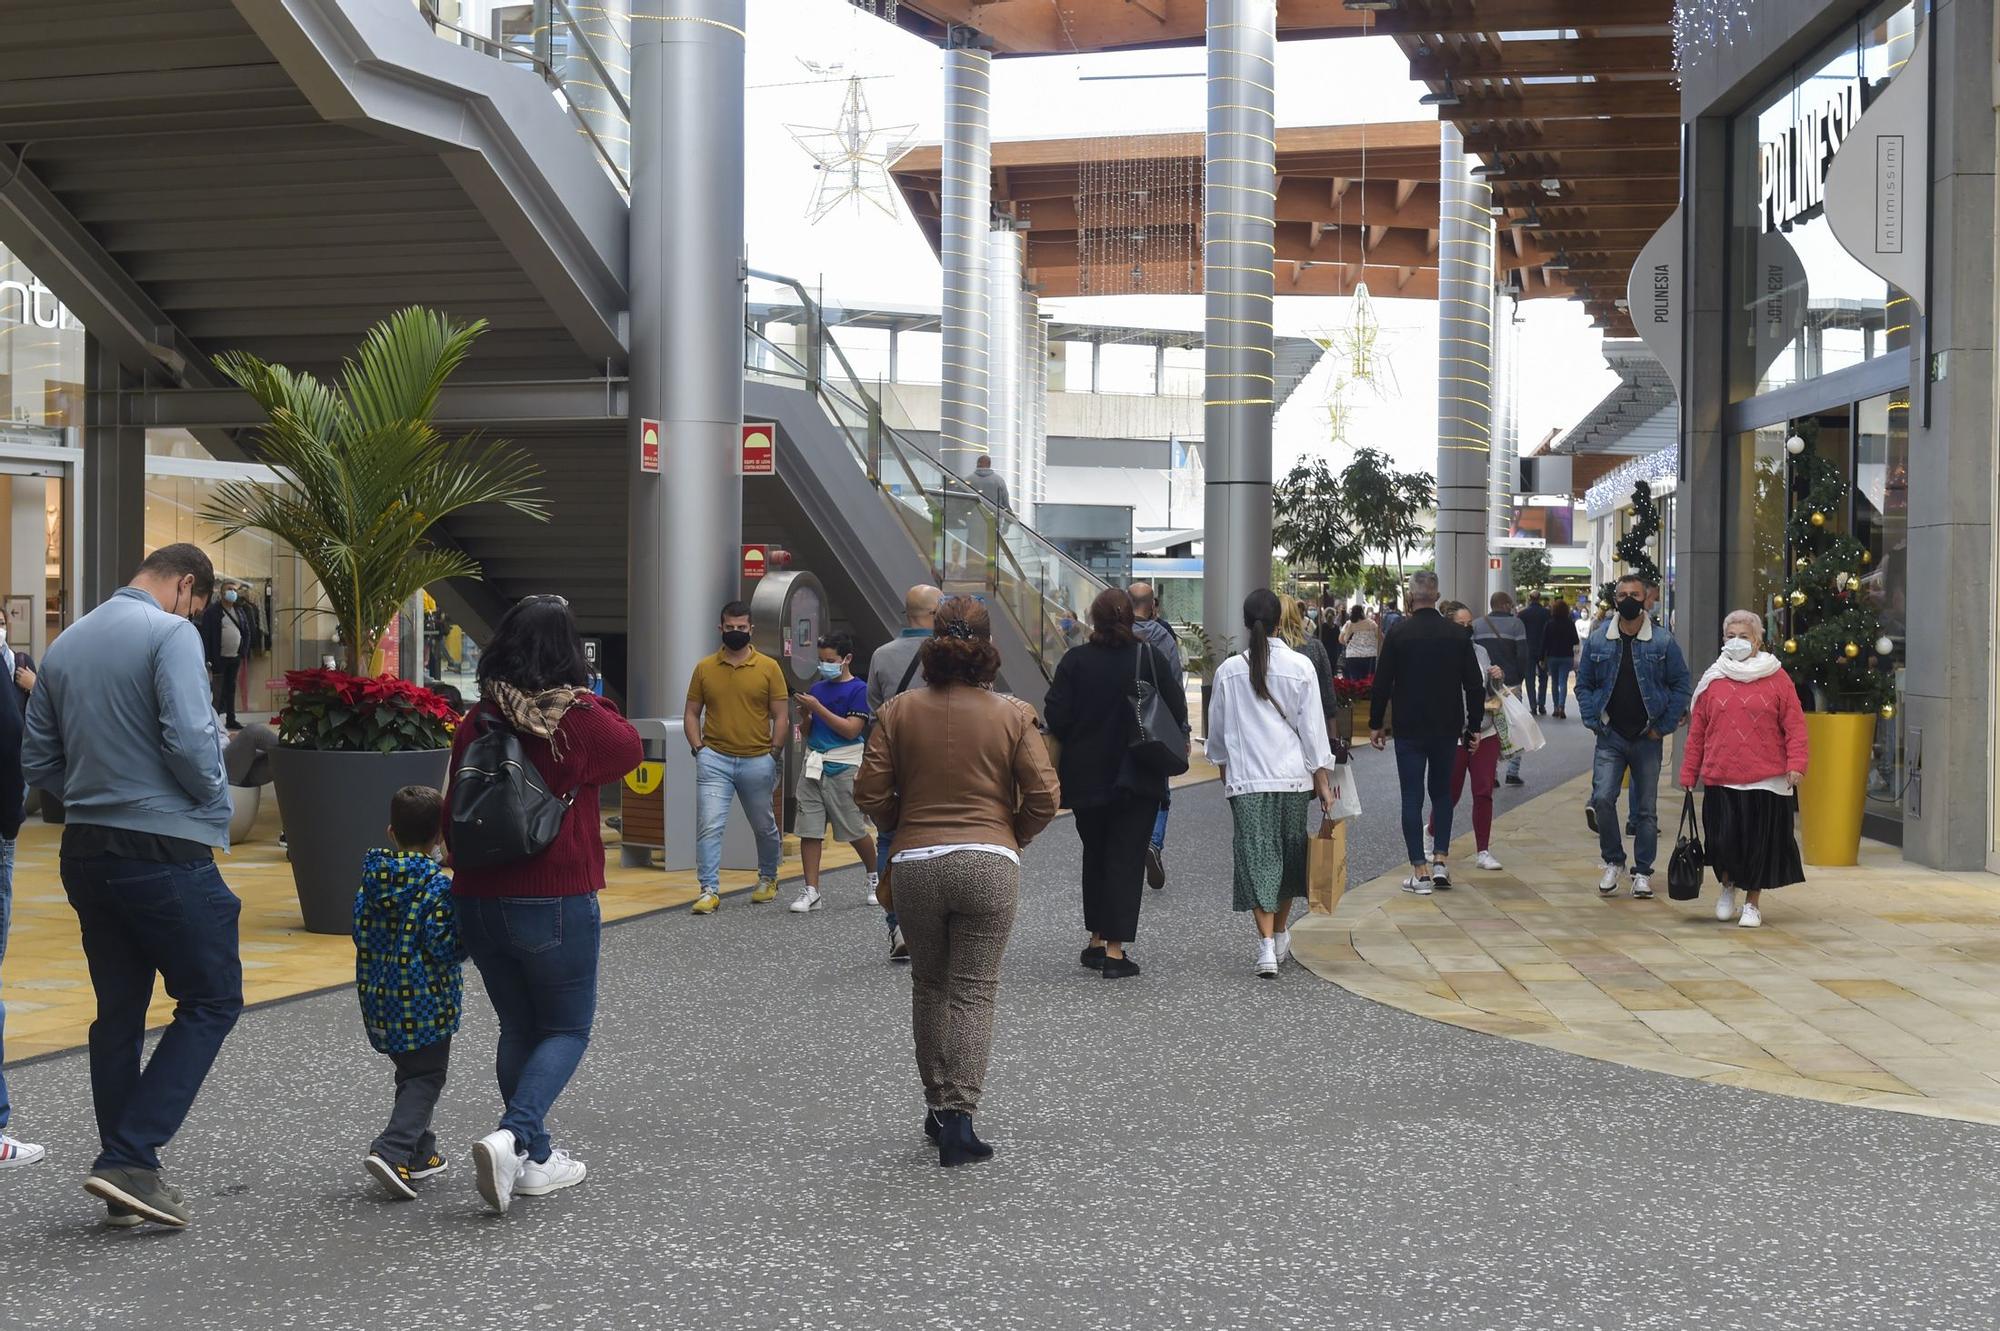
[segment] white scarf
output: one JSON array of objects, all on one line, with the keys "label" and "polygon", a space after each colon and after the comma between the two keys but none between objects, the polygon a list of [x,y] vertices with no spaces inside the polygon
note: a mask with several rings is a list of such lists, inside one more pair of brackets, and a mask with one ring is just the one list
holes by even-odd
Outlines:
[{"label": "white scarf", "polygon": [[1725,654],[1720,655],[1704,674],[1695,689],[1693,699],[1698,700],[1705,689],[1717,679],[1726,678],[1741,683],[1749,683],[1766,678],[1782,670],[1782,664],[1772,653],[1761,651],[1739,663]]}]

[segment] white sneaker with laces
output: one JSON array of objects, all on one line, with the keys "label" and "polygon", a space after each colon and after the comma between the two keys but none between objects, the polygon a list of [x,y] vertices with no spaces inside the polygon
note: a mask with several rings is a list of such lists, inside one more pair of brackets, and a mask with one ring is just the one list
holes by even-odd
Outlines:
[{"label": "white sneaker with laces", "polygon": [[1489,850],[1480,850],[1475,858],[1475,866],[1479,869],[1487,871],[1499,871],[1504,867]]},{"label": "white sneaker with laces", "polygon": [[1420,874],[1414,874],[1404,879],[1401,885],[1403,890],[1412,894],[1420,896],[1433,894],[1433,886],[1428,870]]},{"label": "white sneaker with laces", "polygon": [[1598,885],[1598,890],[1601,896],[1609,897],[1617,892],[1622,871],[1622,866],[1610,864],[1605,864]]},{"label": "white sneaker with laces", "polygon": [[799,897],[792,902],[788,908],[791,913],[806,913],[821,906],[825,897],[815,886],[807,885]]},{"label": "white sneaker with laces", "polygon": [[571,1157],[566,1150],[553,1149],[548,1160],[540,1163],[524,1159],[514,1190],[516,1195],[543,1196],[578,1184],[585,1180],[587,1172],[584,1163]]},{"label": "white sneaker with laces", "polygon": [[23,1142],[9,1135],[0,1134],[0,1169],[29,1166],[45,1158],[46,1148],[40,1145]]},{"label": "white sneaker with laces", "polygon": [[871,872],[867,875],[868,895],[867,902],[869,906],[879,908],[880,904],[878,896],[880,884],[880,874]]},{"label": "white sneaker with laces", "polygon": [[500,1129],[480,1139],[472,1148],[478,1191],[490,1207],[499,1214],[507,1214],[519,1178],[527,1161],[527,1152],[518,1150],[513,1133],[506,1129]]},{"label": "white sneaker with laces", "polygon": [[1278,973],[1279,968],[1275,938],[1260,938],[1255,966],[1256,974],[1261,978],[1274,978]]},{"label": "white sneaker with laces", "polygon": [[1724,884],[1721,888],[1715,910],[1715,916],[1718,921],[1726,923],[1735,918],[1738,906],[1736,888]]},{"label": "white sneaker with laces", "polygon": [[1291,958],[1291,949],[1289,929],[1274,934],[1274,940],[1276,947],[1277,960],[1281,965]]},{"label": "white sneaker with laces", "polygon": [[1756,928],[1761,927],[1761,913],[1758,906],[1745,902],[1738,923],[1741,928]]},{"label": "white sneaker with laces", "polygon": [[1648,875],[1640,874],[1635,874],[1632,879],[1632,896],[1636,899],[1651,899],[1654,895]]}]

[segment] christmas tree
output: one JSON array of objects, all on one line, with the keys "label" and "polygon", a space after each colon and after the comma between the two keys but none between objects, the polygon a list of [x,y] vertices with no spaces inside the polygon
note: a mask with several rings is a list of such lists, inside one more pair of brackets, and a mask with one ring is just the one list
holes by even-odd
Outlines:
[{"label": "christmas tree", "polygon": [[[1648,482],[1641,480],[1636,483],[1632,495],[1632,520],[1630,528],[1614,547],[1614,553],[1627,571],[1626,576],[1644,577],[1649,585],[1657,587],[1661,582],[1660,569],[1651,554],[1652,542],[1660,529],[1660,515]],[[1599,602],[1609,608],[1615,603],[1616,578],[1600,586]]]},{"label": "christmas tree", "polygon": [[1777,653],[1813,710],[1835,712],[1879,711],[1886,717],[1893,715],[1892,641],[1887,637],[1880,619],[1861,592],[1860,582],[1873,558],[1861,541],[1842,529],[1850,492],[1835,466],[1813,449],[1818,423],[1807,420],[1785,446],[1791,457],[1791,510],[1786,527],[1791,564],[1780,614],[1785,632]]}]

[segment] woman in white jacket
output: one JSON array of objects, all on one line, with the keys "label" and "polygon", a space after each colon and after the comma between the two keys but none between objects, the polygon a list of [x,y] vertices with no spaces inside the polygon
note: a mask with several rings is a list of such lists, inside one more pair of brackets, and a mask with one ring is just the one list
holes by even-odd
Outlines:
[{"label": "woman in white jacket", "polygon": [[1282,609],[1276,594],[1260,588],[1245,599],[1244,618],[1250,648],[1224,662],[1215,674],[1207,718],[1206,756],[1220,769],[1234,824],[1234,909],[1253,913],[1258,935],[1256,974],[1270,979],[1290,952],[1287,922],[1293,901],[1307,894],[1307,821],[1311,796],[1317,793],[1324,813],[1331,800],[1333,757],[1320,704],[1318,680],[1313,665],[1276,636]]}]

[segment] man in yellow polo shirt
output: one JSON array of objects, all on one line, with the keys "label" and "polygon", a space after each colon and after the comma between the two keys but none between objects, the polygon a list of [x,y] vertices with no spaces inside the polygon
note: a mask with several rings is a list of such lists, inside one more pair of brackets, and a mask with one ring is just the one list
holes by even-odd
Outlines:
[{"label": "man in yellow polo shirt", "polygon": [[721,651],[697,663],[687,693],[683,724],[697,767],[698,821],[697,872],[700,894],[691,911],[697,915],[711,914],[718,908],[722,848],[731,798],[739,799],[754,832],[758,848],[759,880],[750,900],[760,903],[776,899],[782,839],[774,814],[777,756],[789,734],[789,690],[779,663],[752,647],[750,607],[733,601],[721,610]]}]

